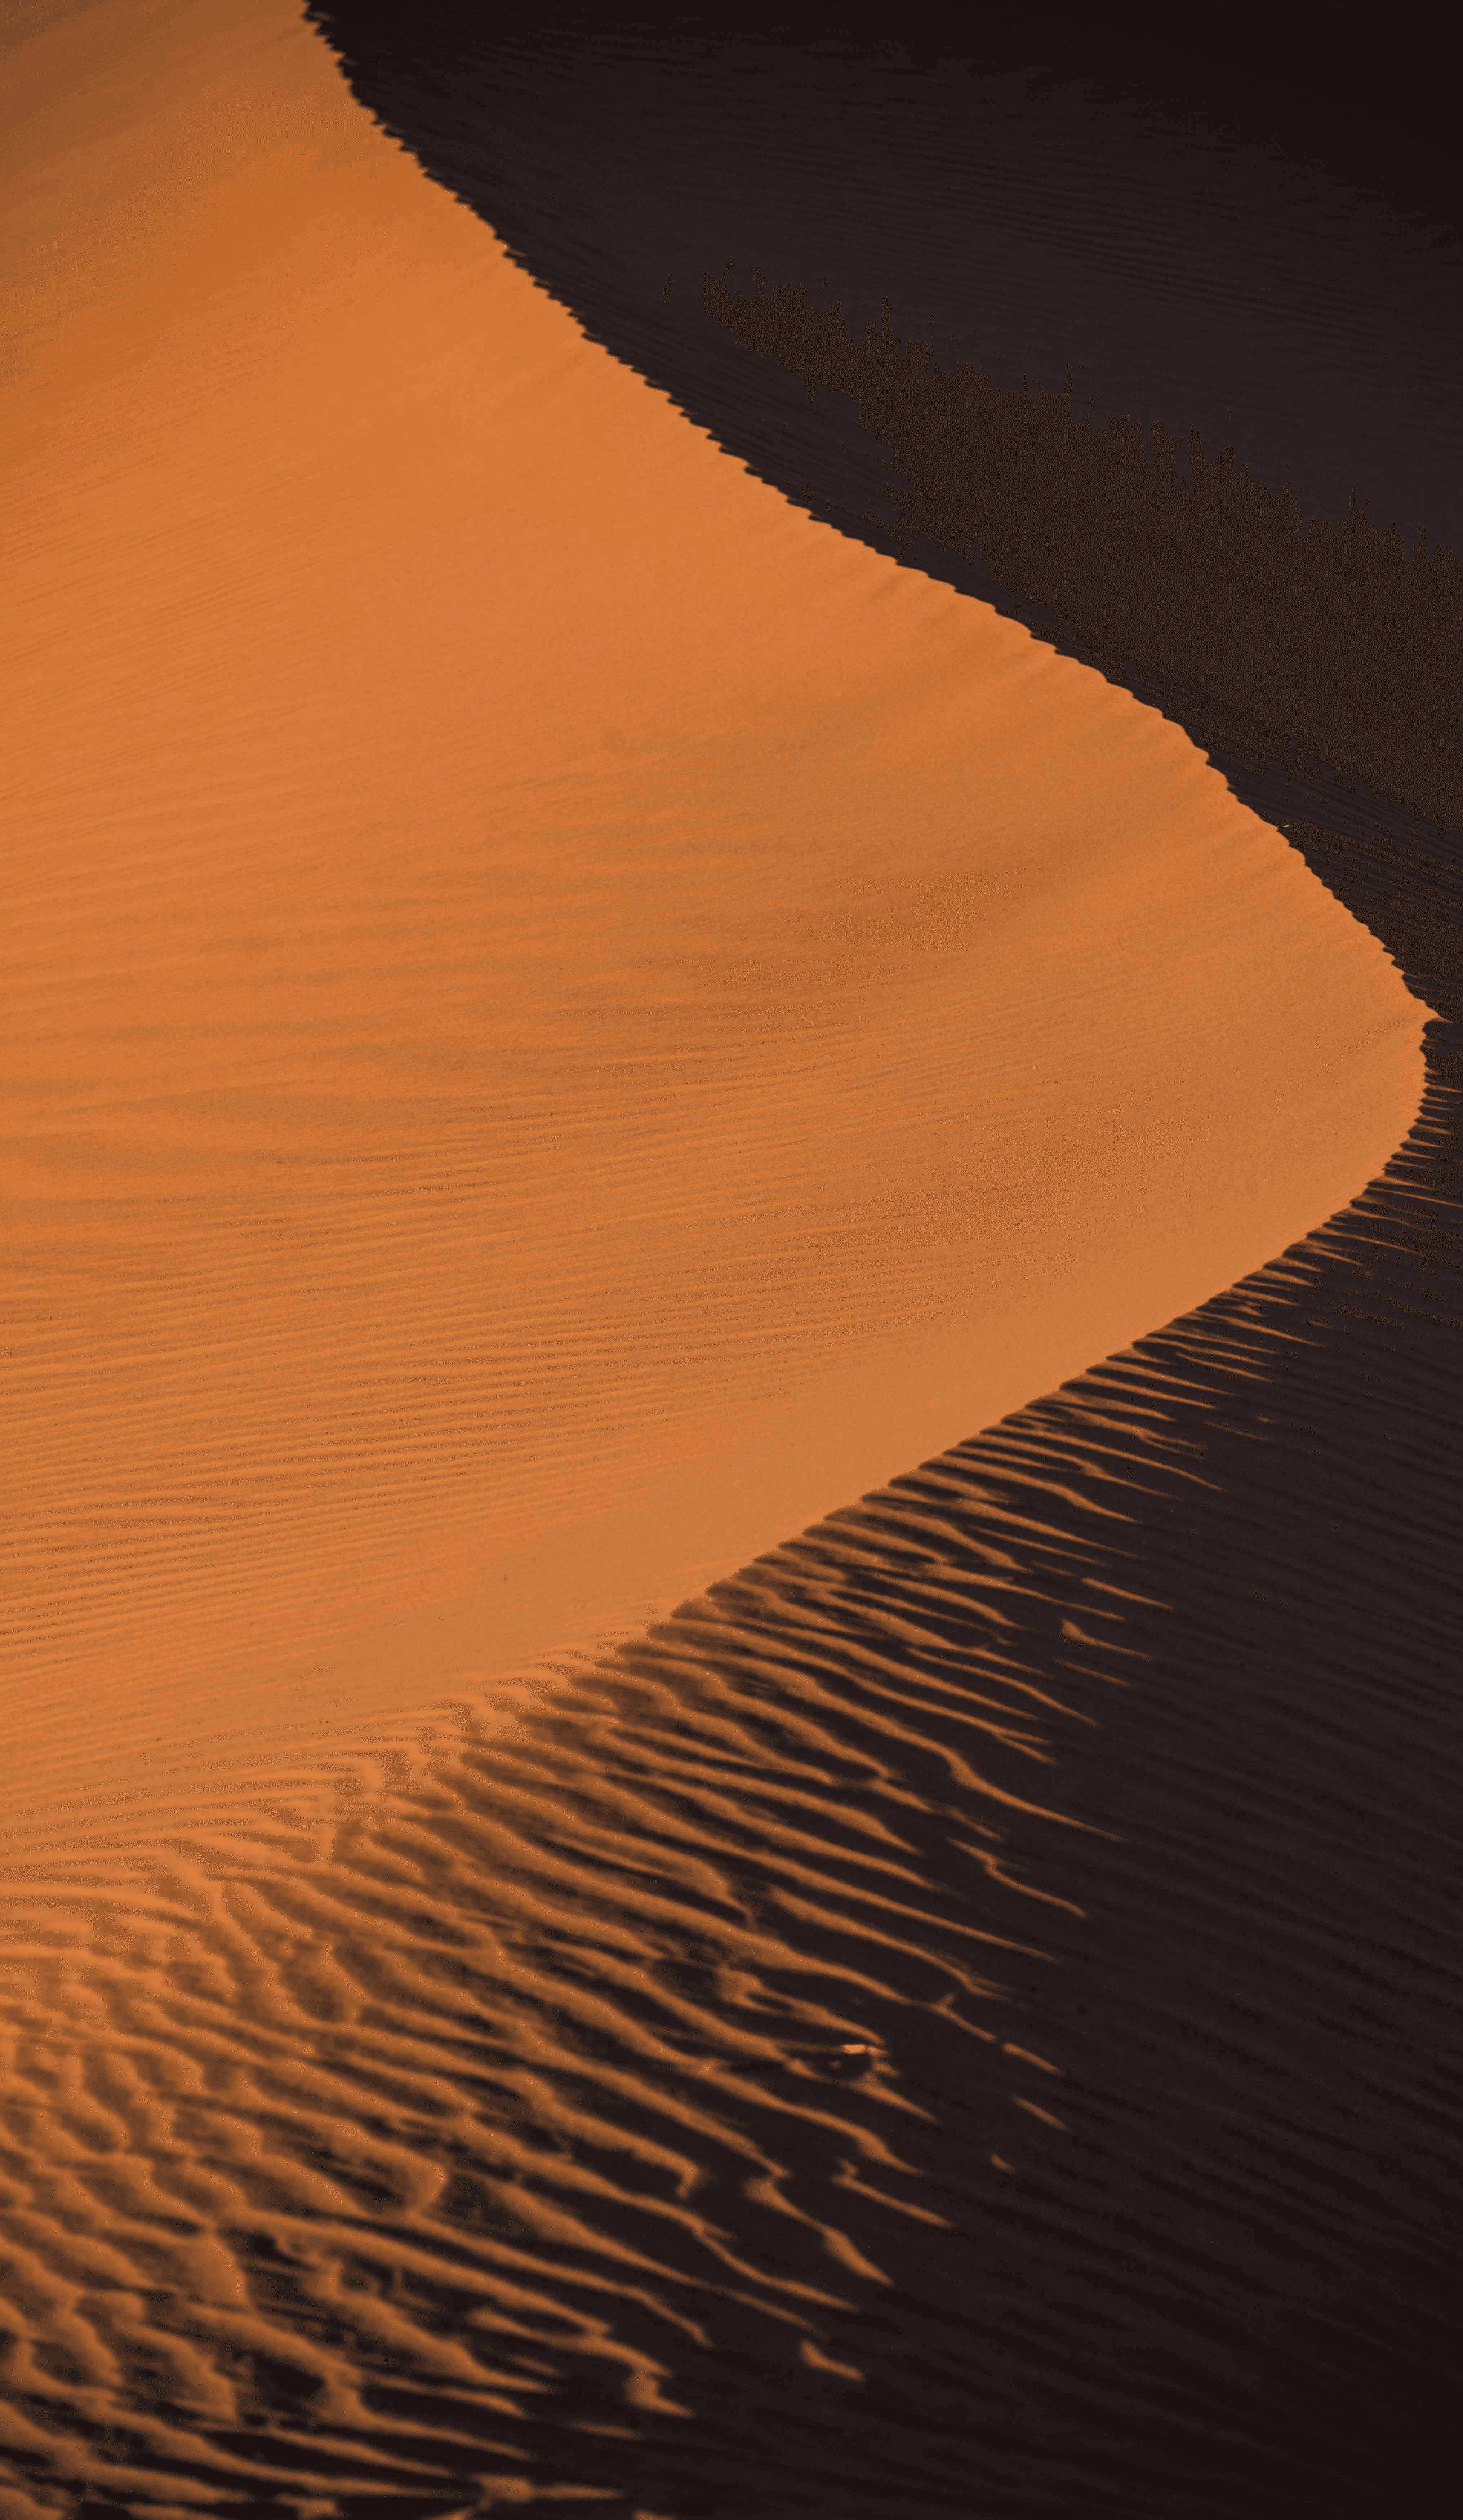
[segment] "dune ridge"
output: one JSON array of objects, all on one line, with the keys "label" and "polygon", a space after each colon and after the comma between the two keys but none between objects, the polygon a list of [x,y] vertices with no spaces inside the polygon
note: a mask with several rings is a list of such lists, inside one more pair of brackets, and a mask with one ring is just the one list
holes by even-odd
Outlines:
[{"label": "dune ridge", "polygon": [[[333,1793],[94,1865],[7,1883],[7,2292],[25,2314],[6,2362],[7,2516],[173,2507],[180,2479],[224,2510],[438,2513],[574,2501],[640,2513],[950,2510],[1137,2512],[1431,2509],[1456,2337],[1449,2239],[1458,2204],[1454,1722],[1436,1686],[1440,1609],[1457,1603],[1457,1516],[1408,1512],[1453,1458],[1457,1378],[1414,1358],[1410,1317],[1459,1213],[1447,1112],[1432,1107],[1383,1180],[1331,1226],[1194,1315],[788,1545],[506,1722],[480,1699],[341,1776]],[[1373,1580],[1378,1532],[1401,1552],[1418,1610],[1406,1623]],[[1396,1479],[1384,1517],[1357,1464],[1386,1446]]]},{"label": "dune ridge", "polygon": [[1372,941],[1171,726],[995,613],[810,523],[600,351],[358,111],[319,38],[284,7],[116,6],[38,23],[15,49],[32,103],[10,176],[30,283],[16,484],[22,506],[5,1012],[11,1117],[10,1393],[25,1455],[14,1499],[5,1648],[21,1696],[0,1798],[8,1830],[106,1824],[118,1796],[161,1810],[441,1691],[640,1625],[823,1512],[1228,1282],[1354,1192],[1404,1134],[1421,1089],[1420,1010]]},{"label": "dune ridge", "polygon": [[507,0],[487,18],[457,0],[322,0],[313,10],[357,96],[586,328],[790,501],[854,538],[975,595],[1160,707],[1207,749],[1206,722],[1237,712],[1282,769],[1293,749],[1449,826],[1463,816],[1463,515],[1454,417],[1463,390],[1453,308],[1463,277],[1447,158],[1418,145],[1427,112],[1409,79],[1409,145],[1384,139],[1385,46],[1362,66],[1320,38],[1288,50],[1231,17],[1225,46],[1196,22],[1147,31],[1059,7],[1031,23],[929,1],[894,20],[874,4],[792,22],[775,9],[625,7],[612,22],[573,0]]},{"label": "dune ridge", "polygon": [[[1176,733],[1133,709],[1121,764],[1173,773],[1208,838],[1174,864],[1173,906],[1210,864],[1188,1007],[1202,1033],[1260,939],[1294,986],[1232,1135],[1232,1181],[1258,1112],[1276,1111],[1272,1179],[1288,1165],[1299,1014],[1330,1010],[1308,1054],[1321,1081],[1338,1038],[1374,1100],[1335,1127],[1312,1182],[1331,1222],[1298,1239],[1262,1183],[1282,1255],[1033,1402],[762,1554],[614,1649],[469,1691],[473,1601],[431,1630],[442,1562],[396,1622],[289,1676],[339,1695],[252,1743],[218,1720],[218,1674],[194,1704],[133,1663],[127,1697],[88,1695],[20,1705],[4,1859],[0,2520],[197,2512],[422,2516],[579,2503],[643,2520],[994,2511],[1226,2520],[1236,2511],[1429,2512],[1456,2354],[1458,1978],[1455,1917],[1458,1205],[1454,834],[1218,710],[1213,753],[1286,825],[1313,875],[1218,788]],[[210,1074],[167,1154],[175,1176],[229,1164],[255,1204],[280,1104],[227,1095]],[[1079,709],[1093,681],[1001,625],[1002,710],[1042,690]],[[371,940],[399,995],[426,916],[409,883],[378,883]],[[292,1146],[379,1233],[390,1205],[350,1173],[357,1120]],[[1223,963],[1203,934],[1242,851],[1257,877]],[[318,1266],[329,1209],[274,1209],[275,1245]],[[1095,894],[1151,919],[1157,844],[1125,892],[1099,850]],[[1121,1254],[1141,1321],[1189,1298],[1137,1272],[1142,1233]],[[452,719],[422,679],[401,723],[401,753]],[[1096,1041],[1122,1040],[1123,988],[1077,998]],[[284,853],[264,935],[289,936],[300,860]],[[429,1517],[443,1419],[426,1413],[414,1499]],[[317,983],[339,901],[323,893],[299,968]],[[283,745],[282,793],[316,747],[319,717]],[[181,816],[145,871],[193,868]],[[918,1357],[886,1359],[885,1428]],[[1053,928],[1054,894],[1039,885],[1023,946]],[[105,1161],[155,1162],[156,1144],[119,1137]],[[383,1153],[410,1204],[419,1183],[392,1137]],[[1193,1206],[1196,1240],[1225,1215],[1227,1192]],[[42,1257],[75,1268],[58,1210]],[[154,814],[165,744],[133,790]],[[829,608],[864,583],[837,555]],[[1433,1007],[1420,1117],[1416,1027]]]}]

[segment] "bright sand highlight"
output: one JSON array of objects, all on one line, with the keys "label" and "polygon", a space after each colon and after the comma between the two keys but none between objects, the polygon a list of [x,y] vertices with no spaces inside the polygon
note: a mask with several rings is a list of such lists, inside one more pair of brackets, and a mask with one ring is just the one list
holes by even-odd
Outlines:
[{"label": "bright sand highlight", "polygon": [[995,614],[814,525],[594,345],[355,105],[323,44],[280,0],[109,0],[10,13],[4,79],[14,503],[4,985],[10,1500],[6,1826],[17,1835],[188,1802],[558,1648],[626,1629],[1231,1282],[1352,1197],[1405,1135],[1421,1092],[1420,1011],[1378,946],[1164,720]]}]

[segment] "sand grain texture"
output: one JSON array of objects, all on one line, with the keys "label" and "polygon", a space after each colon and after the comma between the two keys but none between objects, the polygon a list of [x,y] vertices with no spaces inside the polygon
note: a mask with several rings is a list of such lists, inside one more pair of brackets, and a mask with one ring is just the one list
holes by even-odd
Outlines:
[{"label": "sand grain texture", "polygon": [[642,1618],[1233,1279],[1357,1190],[1406,1131],[1419,1092],[1418,1012],[1380,951],[1170,727],[991,613],[812,526],[600,353],[354,107],[320,41],[286,10],[176,7],[48,18],[17,48],[29,105],[10,171],[31,294],[13,321],[26,380],[14,475],[21,528],[8,983],[14,1400],[23,1430],[7,1645],[23,1696],[7,1791],[150,1794],[219,1774],[266,1732],[277,1748]]},{"label": "sand grain texture", "polygon": [[24,1441],[8,1549],[0,2520],[144,2512],[440,2515],[567,2503],[659,2519],[1384,2509],[1445,2404],[1456,2154],[1455,1707],[1442,1684],[1456,1616],[1456,1137],[1447,1043],[1457,871],[1441,830],[1360,789],[1319,823],[1306,783],[1262,820],[1226,718],[1210,764],[1172,719],[1001,611],[819,522],[598,343],[362,111],[318,36],[273,0],[101,0],[10,22],[15,532],[6,1070],[10,1418]]}]

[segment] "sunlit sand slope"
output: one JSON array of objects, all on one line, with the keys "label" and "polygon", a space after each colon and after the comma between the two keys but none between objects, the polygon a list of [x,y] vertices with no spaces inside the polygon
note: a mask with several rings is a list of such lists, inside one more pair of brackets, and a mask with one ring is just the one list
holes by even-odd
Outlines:
[{"label": "sunlit sand slope", "polygon": [[[1362,50],[1308,24],[1282,45],[1266,20],[1166,20],[1049,1],[1040,12],[847,0],[835,11],[629,0],[610,12],[551,0],[311,0],[357,96],[584,326],[801,509],[998,607],[1173,716],[1235,777],[1234,720],[1249,722],[1270,772],[1295,779],[1300,751],[1444,822],[1463,815],[1463,477],[1457,451],[1463,250],[1447,141],[1400,27]],[[1269,819],[1250,774],[1236,791]]]},{"label": "sunlit sand slope", "polygon": [[[1334,898],[1154,715],[992,615],[812,526],[604,357],[376,132],[283,7],[107,5],[11,12],[6,141],[26,392],[15,403],[20,625],[5,989],[15,1430],[0,1862],[0,2520],[437,2520],[525,2506],[656,2520],[1371,2520],[1450,2510],[1463,2034],[1458,1963],[1459,1192],[1452,1026],[1429,1025],[1433,1082],[1416,1127],[1422,1002],[1455,1015],[1459,879],[1447,833],[1352,800],[1293,825]],[[724,1578],[636,1640],[509,1684],[495,1674]]]},{"label": "sunlit sand slope", "polygon": [[[1456,1375],[1411,1357],[1411,1313],[1459,1210],[1434,1120],[1342,1225],[1130,1353],[809,1534],[509,1724],[483,1704],[421,1729],[412,1752],[350,1763],[328,1809],[278,1784],[250,1823],[7,1883],[3,2022],[3,2520],[204,2510],[415,2520],[526,2506],[692,2520],[929,2520],[949,2513],[1183,2520],[1434,2512],[1453,2406],[1462,2039],[1456,1994],[1457,1725],[1431,1681],[1463,1552],[1455,1484],[1428,1507],[1460,1401]],[[1404,1561],[1415,1613],[1399,1618],[1377,1552]]]},{"label": "sunlit sand slope", "polygon": [[19,1433],[5,1646],[18,1690],[2,1792],[15,1835],[214,1793],[229,1776],[583,1637],[619,1632],[1232,1281],[1354,1194],[1405,1133],[1420,1094],[1419,1009],[1382,951],[1171,725],[1004,619],[812,523],[603,353],[356,107],[321,40],[272,0],[111,0],[10,21],[6,180],[21,393],[11,405],[16,728],[6,757],[7,1405]]}]

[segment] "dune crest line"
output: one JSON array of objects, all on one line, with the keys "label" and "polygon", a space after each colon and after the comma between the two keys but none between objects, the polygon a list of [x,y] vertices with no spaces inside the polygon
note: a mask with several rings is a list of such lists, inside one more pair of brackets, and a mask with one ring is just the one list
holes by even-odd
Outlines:
[{"label": "dune crest line", "polygon": [[[28,713],[10,772],[26,819],[15,941],[15,1415],[30,1440],[0,1808],[0,2520],[218,2512],[395,2520],[582,2504],[636,2520],[871,2520],[1425,2513],[1451,2421],[1463,2007],[1457,2005],[1457,835],[1218,697],[1118,670],[1111,651],[835,536],[581,334],[352,104],[317,39],[272,0],[111,0],[18,22],[10,63],[27,112],[9,222],[36,269],[21,443]],[[840,489],[869,458],[840,416]]]},{"label": "dune crest line", "polygon": [[356,107],[317,36],[283,7],[109,6],[20,28],[13,70],[31,102],[10,180],[32,291],[18,469],[30,540],[17,558],[22,615],[6,1008],[13,1094],[12,1389],[25,1428],[6,1651],[24,1688],[4,1790],[11,1825],[169,1801],[466,1680],[641,1623],[820,1514],[1232,1281],[1358,1190],[1404,1134],[1420,1092],[1419,1012],[1382,953],[1170,725],[994,613],[815,526],[592,344]]},{"label": "dune crest line", "polygon": [[[290,1801],[282,1786],[244,1822],[7,1879],[4,2023],[6,2353],[0,2437],[16,2477],[4,2520],[87,2508],[167,2509],[182,2478],[226,2509],[447,2514],[588,2498],[610,2510],[946,2513],[981,2495],[1001,2513],[1202,2514],[1378,2511],[1399,2484],[1423,2510],[1452,2405],[1459,2043],[1451,1869],[1457,1724],[1430,1678],[1438,1604],[1457,1605],[1458,1520],[1407,1514],[1448,1455],[1459,1390],[1410,1355],[1410,1311],[1460,1210],[1444,1111],[1433,1107],[1384,1180],[1332,1228],[1135,1349],[811,1531],[509,1719],[479,1698]],[[1413,1467],[1392,1496],[1417,1613],[1408,1622],[1375,1580],[1376,1502],[1355,1466],[1402,1428]]]}]

